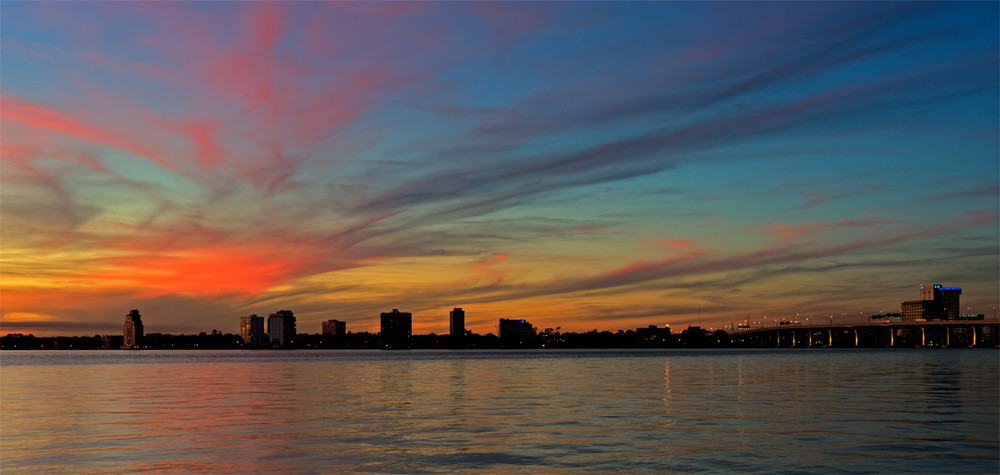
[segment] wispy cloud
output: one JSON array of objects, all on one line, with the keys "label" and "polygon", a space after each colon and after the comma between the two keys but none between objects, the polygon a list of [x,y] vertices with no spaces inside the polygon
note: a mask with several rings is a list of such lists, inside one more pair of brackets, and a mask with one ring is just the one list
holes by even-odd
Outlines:
[{"label": "wispy cloud", "polygon": [[974,198],[987,197],[1000,197],[1000,182],[993,182],[953,192],[943,193],[937,195],[938,198],[949,199]]},{"label": "wispy cloud", "polygon": [[[257,304],[295,303],[317,316],[326,305],[360,313],[383,300],[402,299],[416,308],[434,311],[441,302],[563,304],[568,296],[601,296],[566,311],[585,320],[588,307],[620,317],[656,314],[635,308],[614,311],[615,302],[676,286],[733,284],[751,276],[782,278],[784,272],[836,273],[860,264],[827,260],[895,250],[902,244],[957,232],[979,246],[996,220],[997,182],[953,190],[962,177],[995,175],[997,53],[994,5],[878,4],[797,4],[766,13],[756,4],[588,4],[571,9],[555,4],[292,3],[192,4],[107,3],[82,6],[25,3],[4,9],[5,78],[0,100],[5,314],[69,314],[42,297],[62,286],[92,297],[101,312],[129,300],[215,312]],[[958,137],[968,137],[954,170],[924,168]],[[933,202],[926,221],[919,224],[912,204]],[[956,203],[980,213],[952,219]],[[393,265],[423,275],[420,279],[394,275]],[[700,304],[684,301],[669,304],[679,312]],[[928,190],[942,173],[952,185]],[[837,160],[851,161],[856,170],[837,170]]]}]

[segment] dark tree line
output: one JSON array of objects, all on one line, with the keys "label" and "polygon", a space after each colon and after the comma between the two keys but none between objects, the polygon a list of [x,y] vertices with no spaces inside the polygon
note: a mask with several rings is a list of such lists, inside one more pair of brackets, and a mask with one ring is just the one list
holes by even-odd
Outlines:
[{"label": "dark tree line", "polygon": [[[731,337],[723,330],[711,332],[694,326],[676,334],[667,331],[620,330],[616,332],[594,330],[582,333],[562,332],[549,328],[535,333],[534,337],[515,343],[502,340],[492,333],[481,335],[467,331],[463,337],[455,338],[450,335],[424,334],[410,336],[411,349],[489,349],[512,348],[691,348],[730,347]],[[116,349],[122,345],[122,335],[108,336],[37,337],[29,334],[13,333],[0,337],[0,348],[5,350],[26,349],[57,349],[61,350]],[[142,347],[150,349],[246,349],[240,335],[214,331],[210,333],[182,334],[149,333],[143,336]],[[349,332],[341,337],[327,334],[298,334],[288,348],[305,349],[379,349],[379,334],[368,332]]]}]

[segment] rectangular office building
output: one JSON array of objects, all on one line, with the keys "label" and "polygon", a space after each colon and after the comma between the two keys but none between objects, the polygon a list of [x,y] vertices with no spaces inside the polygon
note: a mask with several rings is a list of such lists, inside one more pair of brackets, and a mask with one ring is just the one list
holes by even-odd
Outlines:
[{"label": "rectangular office building", "polygon": [[322,327],[322,334],[326,334],[334,336],[346,336],[346,322],[334,319],[323,322]]},{"label": "rectangular office building", "polygon": [[123,328],[123,340],[122,349],[136,349],[141,348],[143,344],[144,330],[139,311],[133,308],[126,316]]},{"label": "rectangular office building", "polygon": [[391,312],[381,313],[380,326],[380,345],[382,349],[408,349],[411,347],[410,340],[412,329],[412,313],[400,312],[395,308]]},{"label": "rectangular office building", "polygon": [[454,338],[460,338],[464,336],[465,332],[465,314],[463,309],[455,307],[450,313],[450,336]]},{"label": "rectangular office building", "polygon": [[529,322],[523,319],[508,319],[500,318],[498,328],[500,345],[505,348],[513,348],[534,347],[536,338],[536,330]]},{"label": "rectangular office building", "polygon": [[263,346],[266,342],[266,336],[265,331],[264,318],[253,314],[249,316],[240,318],[241,324],[241,335],[244,346]]},{"label": "rectangular office building", "polygon": [[291,346],[294,342],[296,331],[295,318],[293,312],[288,310],[281,310],[268,316],[268,335],[269,343],[273,346]]}]

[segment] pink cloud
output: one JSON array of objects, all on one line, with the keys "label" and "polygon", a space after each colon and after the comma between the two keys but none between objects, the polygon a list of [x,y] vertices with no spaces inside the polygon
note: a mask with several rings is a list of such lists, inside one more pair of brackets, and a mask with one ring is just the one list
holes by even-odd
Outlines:
[{"label": "pink cloud", "polygon": [[496,266],[504,261],[508,258],[508,254],[502,253],[496,253],[481,259],[471,266],[472,271],[480,275],[485,277],[491,281],[490,286],[500,285],[507,273],[502,269],[498,269]]},{"label": "pink cloud", "polygon": [[802,237],[811,236],[822,230],[833,228],[851,227],[858,228],[866,228],[884,225],[893,224],[893,221],[886,219],[874,217],[866,217],[860,220],[855,220],[843,218],[838,221],[813,221],[807,222],[797,225],[792,225],[781,223],[777,223],[771,224],[768,233],[777,238],[783,241],[791,241]]},{"label": "pink cloud", "polygon": [[[99,6],[106,16],[138,19],[148,26],[135,44],[147,54],[129,57],[102,52],[101,32],[81,29],[59,11],[51,11],[53,21],[66,25],[79,44],[78,59],[121,77],[138,77],[134,89],[103,91],[105,85],[82,78],[75,86],[85,90],[83,102],[103,105],[88,111],[88,116],[5,98],[4,119],[46,132],[128,151],[207,186],[218,182],[204,176],[226,166],[266,195],[294,189],[302,184],[295,177],[302,172],[306,160],[317,161],[315,146],[337,136],[360,119],[379,102],[425,78],[430,66],[407,59],[406,52],[424,47],[429,42],[444,43],[450,29],[420,35],[410,34],[415,27],[404,18],[427,11],[423,5],[368,6],[346,9],[337,4],[312,4],[306,9],[268,1],[224,13],[208,10],[192,11],[167,4],[133,5],[113,4]],[[360,45],[359,41],[371,27],[387,31]],[[141,104],[128,98],[141,97]]]},{"label": "pink cloud", "polygon": [[9,96],[2,97],[4,105],[3,120],[21,124],[37,130],[78,138],[90,142],[117,147],[164,164],[166,163],[155,153],[141,145],[130,141],[113,132],[70,117],[59,112],[19,100]]},{"label": "pink cloud", "polygon": [[213,120],[189,120],[185,121],[175,121],[169,125],[187,137],[194,149],[194,154],[198,163],[208,170],[213,170],[227,162],[228,154],[217,141],[217,135],[220,129],[220,122]]},{"label": "pink cloud", "polygon": [[691,240],[677,239],[644,239],[638,242],[642,244],[652,245],[656,250],[680,250],[696,254],[701,252],[698,247]]}]

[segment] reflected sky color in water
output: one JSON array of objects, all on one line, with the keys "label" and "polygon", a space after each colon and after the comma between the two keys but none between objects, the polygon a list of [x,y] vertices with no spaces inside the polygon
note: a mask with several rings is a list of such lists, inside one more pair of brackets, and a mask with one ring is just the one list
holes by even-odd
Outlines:
[{"label": "reflected sky color in water", "polygon": [[4,354],[2,380],[2,467],[4,473],[155,472],[244,473],[522,471],[705,471],[988,472],[998,469],[997,353],[979,350],[927,351],[892,350],[888,351],[743,351],[383,352],[29,352]]}]

